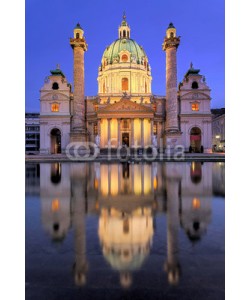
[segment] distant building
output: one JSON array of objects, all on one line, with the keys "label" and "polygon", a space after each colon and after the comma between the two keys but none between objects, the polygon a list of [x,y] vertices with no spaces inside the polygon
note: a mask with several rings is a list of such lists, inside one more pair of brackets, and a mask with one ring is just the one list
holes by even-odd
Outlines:
[{"label": "distant building", "polygon": [[213,151],[216,152],[224,152],[225,150],[225,108],[221,108],[219,109],[211,109],[212,117],[212,135]]},{"label": "distant building", "polygon": [[25,153],[28,154],[38,154],[40,149],[40,114],[38,113],[26,113],[25,116]]}]

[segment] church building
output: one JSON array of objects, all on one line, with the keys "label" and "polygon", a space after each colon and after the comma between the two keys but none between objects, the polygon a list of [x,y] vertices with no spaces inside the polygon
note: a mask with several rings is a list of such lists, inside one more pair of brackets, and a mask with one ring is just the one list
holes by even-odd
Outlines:
[{"label": "church building", "polygon": [[69,83],[59,66],[46,78],[43,86],[40,91],[40,154],[47,154],[65,153],[66,146],[72,142],[91,142],[96,144],[100,149],[125,147],[134,148],[146,148],[151,147],[167,149],[173,149],[180,144],[186,151],[211,153],[212,143],[210,97],[210,89],[199,69],[194,69],[192,64],[184,76],[182,82],[177,85],[177,49],[180,43],[180,39],[173,24],[170,23],[163,41],[162,49],[166,52],[166,95],[156,97],[151,90],[152,76],[148,57],[142,46],[131,38],[131,30],[124,15],[118,30],[118,38],[111,44],[104,51],[98,71],[98,92],[96,96],[86,96],[84,92],[85,77],[84,70],[84,54],[88,47],[84,36],[84,32],[79,23],[75,27],[70,42],[73,52],[74,79],[73,86]]}]

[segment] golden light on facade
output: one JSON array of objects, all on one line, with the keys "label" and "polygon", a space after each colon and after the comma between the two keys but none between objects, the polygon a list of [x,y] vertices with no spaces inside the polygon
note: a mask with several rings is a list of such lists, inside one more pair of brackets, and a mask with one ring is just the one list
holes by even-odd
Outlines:
[{"label": "golden light on facade", "polygon": [[153,184],[154,190],[156,190],[158,186],[157,177],[154,177]]},{"label": "golden light on facade", "polygon": [[196,198],[194,198],[192,202],[192,208],[195,209],[199,209],[201,205],[200,202],[200,200]]},{"label": "golden light on facade", "polygon": [[98,180],[99,179],[95,178],[94,183],[94,187],[97,191],[99,185]]},{"label": "golden light on facade", "polygon": [[51,206],[51,210],[54,212],[58,211],[60,207],[60,203],[59,199],[53,199],[52,202]]},{"label": "golden light on facade", "polygon": [[99,207],[99,203],[98,200],[95,204],[95,209],[97,209],[98,211]]}]

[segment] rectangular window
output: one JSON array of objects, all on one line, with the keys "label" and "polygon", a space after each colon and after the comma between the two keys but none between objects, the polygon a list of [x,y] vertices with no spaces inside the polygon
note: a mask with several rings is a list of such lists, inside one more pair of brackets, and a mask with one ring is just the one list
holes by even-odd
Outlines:
[{"label": "rectangular window", "polygon": [[53,103],[51,106],[51,111],[54,112],[59,112],[59,104],[57,103]]},{"label": "rectangular window", "polygon": [[192,109],[192,111],[199,111],[199,104],[197,103],[192,103],[191,107]]},{"label": "rectangular window", "polygon": [[122,122],[122,129],[124,130],[128,130],[129,128],[129,123],[127,119],[124,119]]},{"label": "rectangular window", "polygon": [[127,91],[128,89],[128,79],[126,78],[122,78],[122,91]]}]

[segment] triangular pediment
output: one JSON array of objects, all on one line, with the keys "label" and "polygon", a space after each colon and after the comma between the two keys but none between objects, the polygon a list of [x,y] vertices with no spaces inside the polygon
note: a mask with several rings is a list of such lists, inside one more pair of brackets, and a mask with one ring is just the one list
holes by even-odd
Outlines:
[{"label": "triangular pediment", "polygon": [[134,102],[127,99],[121,99],[120,101],[116,103],[110,104],[103,108],[98,110],[98,113],[109,113],[109,114],[113,112],[114,113],[120,112],[135,113],[151,113],[155,112],[150,108],[145,106],[145,105]]},{"label": "triangular pediment", "polygon": [[208,100],[210,99],[209,95],[206,94],[198,90],[194,92],[192,91],[193,92],[189,92],[185,94],[183,94],[181,95],[181,99],[190,100]]},{"label": "triangular pediment", "polygon": [[58,92],[54,93],[56,92],[49,92],[45,94],[45,93],[42,94],[41,99],[42,100],[69,100],[69,96],[66,95],[62,93]]}]

